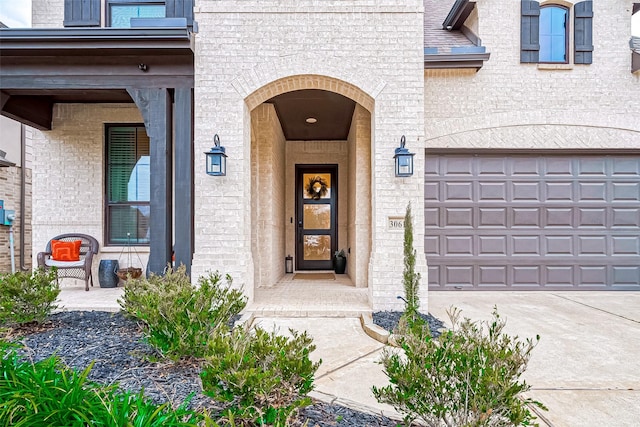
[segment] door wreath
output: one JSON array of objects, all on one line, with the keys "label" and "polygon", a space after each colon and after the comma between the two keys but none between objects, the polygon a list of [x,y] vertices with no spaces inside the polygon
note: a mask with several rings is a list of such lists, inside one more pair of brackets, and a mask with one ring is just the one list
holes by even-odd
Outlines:
[{"label": "door wreath", "polygon": [[310,179],[305,188],[307,194],[310,198],[314,200],[318,200],[326,195],[328,191],[328,186],[326,180],[319,176]]}]

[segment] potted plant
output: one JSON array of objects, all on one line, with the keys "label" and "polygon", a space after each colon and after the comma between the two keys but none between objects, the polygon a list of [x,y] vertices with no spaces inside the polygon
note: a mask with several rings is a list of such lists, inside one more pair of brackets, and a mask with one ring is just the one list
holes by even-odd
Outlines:
[{"label": "potted plant", "polygon": [[346,265],[346,255],[343,248],[340,250],[335,252],[334,257],[334,270],[336,274],[343,274],[345,273]]}]

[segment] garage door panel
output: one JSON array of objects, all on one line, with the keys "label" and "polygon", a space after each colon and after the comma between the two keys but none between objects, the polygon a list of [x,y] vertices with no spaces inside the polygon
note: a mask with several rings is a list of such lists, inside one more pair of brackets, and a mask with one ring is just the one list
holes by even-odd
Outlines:
[{"label": "garage door panel", "polygon": [[470,256],[473,255],[473,236],[445,236],[444,240],[445,244],[444,249],[444,256],[453,255],[466,255]]},{"label": "garage door panel", "polygon": [[478,236],[479,243],[478,248],[478,255],[481,256],[507,256],[507,240],[506,236]]},{"label": "garage door panel", "polygon": [[561,228],[565,229],[569,228],[573,228],[573,221],[574,219],[573,208],[567,207],[549,207],[544,209],[545,213],[545,217],[544,226],[547,227]]},{"label": "garage door panel", "polygon": [[617,256],[629,256],[640,257],[640,236],[612,236],[611,238],[613,242],[613,251],[612,255]]},{"label": "garage door panel", "polygon": [[536,265],[535,266],[523,265],[513,265],[512,268],[512,278],[511,282],[514,287],[520,286],[529,287],[536,287],[540,285],[543,281],[541,277],[541,267]]},{"label": "garage door panel", "polygon": [[550,157],[545,159],[545,174],[551,176],[564,176],[562,177],[571,176],[574,174],[573,159],[569,157]]},{"label": "garage door panel", "polygon": [[515,256],[541,256],[540,243],[540,236],[534,235],[530,236],[513,236],[512,239],[513,244],[512,245],[513,250],[512,255]]},{"label": "garage door panel", "polygon": [[621,286],[637,285],[640,281],[640,266],[612,266],[613,276],[613,284]]},{"label": "garage door panel", "polygon": [[493,265],[491,266],[479,266],[478,270],[479,272],[479,279],[478,283],[479,287],[507,287],[507,267],[503,265]]},{"label": "garage door panel", "polygon": [[584,208],[580,207],[577,208],[578,216],[578,222],[577,224],[578,228],[603,228],[607,227],[607,209],[603,207],[604,208]]},{"label": "garage door panel", "polygon": [[612,162],[612,175],[617,177],[621,176],[640,177],[640,162],[635,158],[617,158],[615,162]]},{"label": "garage door panel", "polygon": [[619,202],[636,201],[640,199],[640,182],[612,182],[613,192],[613,202]]},{"label": "garage door panel", "polygon": [[478,228],[500,228],[505,229],[508,227],[507,220],[507,209],[503,207],[493,208],[485,208],[481,207],[477,209],[479,218],[478,221]]},{"label": "garage door panel", "polygon": [[468,228],[473,228],[473,207],[468,207],[466,208],[446,208],[445,213],[445,218],[444,222],[445,227],[449,227]]},{"label": "garage door panel", "polygon": [[429,269],[430,289],[469,288],[496,289],[640,289],[640,156],[625,155],[609,156],[582,154],[568,155],[459,155],[453,154],[427,155],[427,162],[433,162],[425,176],[425,247]]},{"label": "garage door panel", "polygon": [[479,182],[478,186],[479,196],[479,201],[507,202],[507,182]]},{"label": "garage door panel", "polygon": [[617,227],[626,228],[631,227],[633,228],[640,227],[640,212],[638,209],[622,208],[612,208],[612,227]]},{"label": "garage door panel", "polygon": [[539,202],[541,199],[541,186],[539,182],[528,182],[519,181],[511,183],[512,201],[520,201]]},{"label": "garage door panel", "polygon": [[573,236],[563,235],[565,236],[560,235],[556,236],[543,236],[542,238],[545,243],[544,248],[544,254],[550,256],[571,256],[573,253]]},{"label": "garage door panel", "polygon": [[473,271],[474,269],[473,265],[461,265],[457,266],[444,266],[444,271],[445,281],[448,286],[465,286],[472,287],[474,283]]},{"label": "garage door panel", "polygon": [[607,255],[607,236],[577,236],[577,255],[582,256]]},{"label": "garage door panel", "polygon": [[541,212],[540,208],[535,207],[528,208],[518,207],[514,207],[511,212],[512,212],[512,228],[539,228],[541,225]]},{"label": "garage door panel", "polygon": [[545,201],[560,202],[570,202],[574,199],[573,190],[573,183],[569,181],[563,181],[559,182],[544,182],[545,194]]},{"label": "garage door panel", "polygon": [[441,167],[442,173],[448,176],[470,176],[474,175],[473,166],[474,162],[474,158],[456,157],[445,157],[440,159],[442,163]]},{"label": "garage door panel", "polygon": [[441,237],[439,236],[426,235],[425,238],[425,253],[429,256],[439,256],[443,255],[440,244]]},{"label": "garage door panel", "polygon": [[546,265],[545,268],[545,279],[543,283],[548,287],[571,287],[575,286],[574,279],[574,267],[570,265]]},{"label": "garage door panel", "polygon": [[578,201],[594,201],[603,202],[607,200],[606,194],[607,184],[604,182],[591,182],[581,183],[577,183],[578,187]]},{"label": "garage door panel", "polygon": [[445,200],[440,196],[440,186],[443,184],[436,182],[426,182],[425,185],[424,195],[425,197],[425,201],[432,202],[440,202]]},{"label": "garage door panel", "polygon": [[444,193],[443,195],[447,201],[460,201],[469,202],[473,200],[473,183],[468,181],[466,182],[446,182],[444,185]]},{"label": "garage door panel", "polygon": [[578,159],[578,177],[589,177],[598,176],[603,177],[608,174],[606,168],[607,162],[602,158],[593,157],[589,158]]},{"label": "garage door panel", "polygon": [[526,157],[514,157],[510,159],[511,164],[512,176],[533,176],[537,177],[541,176],[544,172],[543,168],[544,162],[542,158],[534,157]]},{"label": "garage door panel", "polygon": [[437,228],[441,227],[440,212],[438,208],[433,207],[425,208],[424,214],[425,216],[425,226],[428,228]]},{"label": "garage door panel", "polygon": [[607,267],[604,265],[594,265],[590,266],[578,266],[578,287],[595,286],[606,286],[607,282]]},{"label": "garage door panel", "polygon": [[507,166],[508,164],[507,159],[501,156],[492,157],[488,156],[477,158],[477,167],[478,175],[483,176],[499,176],[503,177],[507,176]]}]

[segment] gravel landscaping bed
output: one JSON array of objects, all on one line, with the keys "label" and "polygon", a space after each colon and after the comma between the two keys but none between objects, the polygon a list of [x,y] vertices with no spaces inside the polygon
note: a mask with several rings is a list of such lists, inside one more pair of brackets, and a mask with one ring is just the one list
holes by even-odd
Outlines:
[{"label": "gravel landscaping bed", "polygon": [[[402,316],[403,312],[395,311],[382,311],[373,313],[373,323],[390,332],[394,331],[397,326],[401,316]],[[440,329],[444,328],[444,323],[439,319],[429,314],[420,313],[420,315],[429,325],[432,337],[438,337],[440,334]]]},{"label": "gravel landscaping bed", "polygon": [[[94,362],[89,378],[103,384],[118,383],[122,390],[138,391],[144,389],[146,395],[158,403],[169,401],[177,407],[190,393],[196,392],[189,406],[194,409],[206,409],[214,413],[220,409],[213,400],[203,394],[199,377],[200,370],[197,361],[177,363],[150,362],[146,356],[154,356],[154,349],[141,341],[142,336],[138,324],[119,313],[71,311],[53,314],[45,327],[30,333],[26,329],[20,342],[25,346],[23,353],[29,360],[38,361],[55,354],[68,366],[82,370]],[[313,405],[301,411],[297,422],[300,426],[307,421],[309,427],[348,426],[361,427],[372,426],[391,427],[399,424],[385,417],[372,415],[352,410],[342,406],[314,401]]]}]

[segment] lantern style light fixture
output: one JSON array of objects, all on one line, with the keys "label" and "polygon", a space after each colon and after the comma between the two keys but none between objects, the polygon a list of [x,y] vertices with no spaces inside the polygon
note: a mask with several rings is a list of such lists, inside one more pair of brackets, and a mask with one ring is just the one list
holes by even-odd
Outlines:
[{"label": "lantern style light fixture", "polygon": [[285,257],[285,273],[290,274],[288,273],[293,273],[293,258],[291,255],[287,255],[289,256]]},{"label": "lantern style light fixture", "polygon": [[226,160],[227,156],[225,153],[225,147],[221,146],[219,136],[216,134],[214,137],[214,145],[209,152],[205,152],[206,158],[206,170],[207,174],[214,176],[226,176]]},{"label": "lantern style light fixture", "polygon": [[395,161],[395,177],[409,177],[413,175],[413,156],[416,154],[410,152],[405,147],[406,140],[404,134],[401,138],[400,147],[396,148],[394,157]]}]

